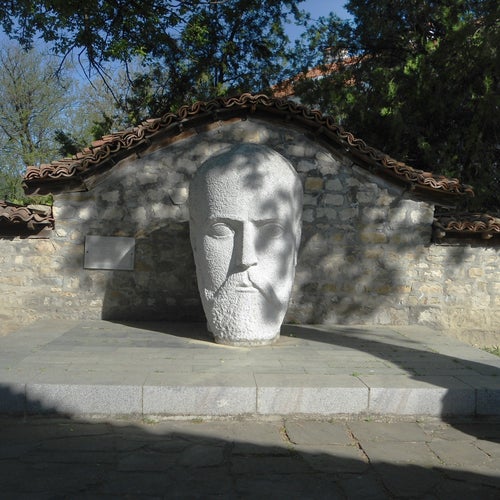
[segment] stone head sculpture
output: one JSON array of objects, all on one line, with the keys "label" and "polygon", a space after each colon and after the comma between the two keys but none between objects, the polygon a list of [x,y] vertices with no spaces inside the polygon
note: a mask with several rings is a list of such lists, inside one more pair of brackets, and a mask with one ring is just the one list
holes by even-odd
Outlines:
[{"label": "stone head sculpture", "polygon": [[257,345],[270,343],[277,339],[287,309],[293,283],[301,232],[302,186],[299,178],[291,164],[277,152],[265,146],[252,144],[240,144],[232,147],[209,159],[200,167],[191,183],[189,197],[191,245],[194,253],[199,291],[207,320],[207,325],[216,342],[233,345]]}]

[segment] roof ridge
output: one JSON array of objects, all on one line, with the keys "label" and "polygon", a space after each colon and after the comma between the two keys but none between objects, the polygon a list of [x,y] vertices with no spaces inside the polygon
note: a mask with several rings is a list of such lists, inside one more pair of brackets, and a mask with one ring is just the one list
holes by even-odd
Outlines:
[{"label": "roof ridge", "polygon": [[457,178],[450,178],[414,168],[370,146],[336,123],[331,116],[325,115],[320,111],[306,107],[293,101],[260,94],[246,93],[236,97],[218,98],[208,101],[200,101],[180,107],[176,113],[169,112],[158,118],[147,119],[138,126],[104,136],[75,155],[38,166],[28,166],[24,178],[24,186],[29,190],[40,184],[67,181],[86,175],[111,160],[115,155],[132,150],[146,143],[157,133],[170,130],[174,136],[198,124],[201,118],[221,119],[232,111],[243,114],[265,112],[298,122],[315,133],[317,137],[340,144],[360,160],[380,168],[381,172],[414,186],[446,194],[473,195],[472,187],[461,183]]}]

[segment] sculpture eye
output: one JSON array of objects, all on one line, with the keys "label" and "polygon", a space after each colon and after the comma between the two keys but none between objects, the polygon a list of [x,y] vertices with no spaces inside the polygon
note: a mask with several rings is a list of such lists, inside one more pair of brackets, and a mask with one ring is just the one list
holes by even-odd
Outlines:
[{"label": "sculpture eye", "polygon": [[221,222],[217,222],[210,225],[208,229],[208,235],[215,238],[225,238],[233,236],[234,232],[232,228],[226,224]]},{"label": "sculpture eye", "polygon": [[280,238],[284,233],[284,227],[280,224],[276,222],[267,222],[261,226],[260,231],[260,236],[266,239],[271,239]]}]

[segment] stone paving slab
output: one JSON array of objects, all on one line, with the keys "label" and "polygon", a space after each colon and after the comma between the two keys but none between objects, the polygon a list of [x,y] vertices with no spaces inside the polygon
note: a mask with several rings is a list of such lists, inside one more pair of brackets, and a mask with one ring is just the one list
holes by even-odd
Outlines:
[{"label": "stone paving slab", "polygon": [[279,341],[273,345],[252,348],[220,346],[212,342],[202,324],[170,323],[161,322],[128,324],[106,321],[65,321],[41,321],[0,338],[0,413],[83,415],[178,416],[267,416],[300,415],[326,418],[339,415],[462,416],[481,416],[494,417],[500,415],[500,358],[462,343],[439,332],[424,327],[322,326],[284,325]]},{"label": "stone paving slab", "polygon": [[498,423],[463,420],[446,423],[430,417],[412,422],[361,419],[320,421],[303,418],[195,420],[142,419],[21,417],[2,416],[0,420],[0,497],[7,499],[29,498],[38,499],[68,498],[75,499],[137,498],[300,499],[365,499],[411,498],[424,500],[461,499],[496,499],[500,497],[500,476],[498,466],[500,444]]}]

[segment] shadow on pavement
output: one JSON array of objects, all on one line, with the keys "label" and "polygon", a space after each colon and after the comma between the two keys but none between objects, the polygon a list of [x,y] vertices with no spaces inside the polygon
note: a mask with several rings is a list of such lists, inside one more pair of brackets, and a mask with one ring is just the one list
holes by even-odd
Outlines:
[{"label": "shadow on pavement", "polygon": [[[147,421],[70,419],[56,414],[50,417],[0,416],[0,488],[2,498],[72,498],[229,498],[298,498],[302,499],[371,498],[499,498],[500,480],[495,470],[493,452],[483,453],[486,466],[449,466],[424,442],[411,442],[411,435],[397,443],[374,441],[370,444],[356,437],[356,427],[350,422],[318,422],[286,420],[227,420],[223,421],[179,420]],[[481,425],[483,438],[494,435],[497,457],[500,445],[498,429]],[[4,388],[1,397],[17,397],[14,392]],[[460,448],[475,440],[454,442]],[[398,447],[406,451],[393,452]]]},{"label": "shadow on pavement", "polygon": [[[459,392],[454,392],[458,385],[470,377],[490,376],[495,378],[500,376],[500,369],[496,366],[437,352],[431,349],[422,350],[414,340],[403,337],[396,345],[391,337],[386,338],[381,329],[376,335],[379,340],[373,340],[375,334],[367,335],[367,331],[350,327],[337,327],[334,332],[318,327],[314,328],[288,325],[285,329],[283,335],[316,342],[327,343],[343,348],[347,348],[364,352],[389,362],[402,368],[406,373],[409,379],[425,382],[448,390],[441,400],[441,417],[452,424],[456,425],[453,419],[460,396]],[[479,396],[476,390],[476,403]],[[457,376],[451,376],[455,372]],[[470,431],[475,428],[471,426]]]},{"label": "shadow on pavement", "polygon": [[[441,417],[451,422],[452,416],[461,414],[473,416],[474,401],[470,399],[480,397],[491,400],[484,403],[488,412],[479,416],[489,415],[498,398],[497,391],[490,395],[486,387],[481,395],[471,395],[470,385],[466,383],[477,383],[478,378],[483,377],[483,384],[488,379],[494,382],[500,377],[500,370],[497,365],[470,359],[464,359],[459,356],[470,349],[476,358],[491,356],[469,346],[458,344],[459,351],[456,355],[439,352],[426,345],[426,340],[432,345],[432,338],[418,342],[401,334],[398,338],[393,334],[387,335],[383,330],[391,330],[391,327],[378,327],[374,330],[345,326],[328,327],[299,325],[283,325],[281,335],[282,339],[289,341],[296,339],[307,342],[308,349],[304,349],[304,357],[313,350],[309,348],[311,343],[326,344],[339,348],[339,353],[358,352],[365,353],[384,361],[389,366],[398,367],[407,379],[425,383],[435,387],[447,389],[441,400]],[[181,339],[191,339],[212,344],[213,340],[203,323],[191,324],[156,322],[114,322],[120,324],[160,333]],[[453,345],[441,348],[453,353],[457,347]],[[257,349],[265,351],[268,347],[264,346]],[[353,375],[348,369],[344,375]],[[468,413],[459,413],[464,407]],[[469,397],[469,405],[464,397]],[[463,396],[465,391],[469,396]]]}]

